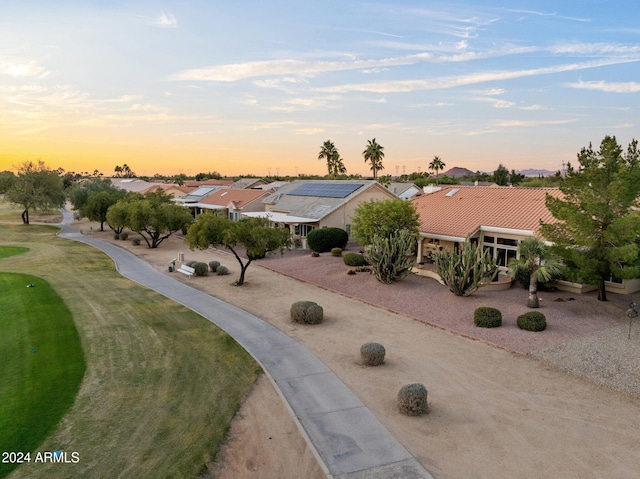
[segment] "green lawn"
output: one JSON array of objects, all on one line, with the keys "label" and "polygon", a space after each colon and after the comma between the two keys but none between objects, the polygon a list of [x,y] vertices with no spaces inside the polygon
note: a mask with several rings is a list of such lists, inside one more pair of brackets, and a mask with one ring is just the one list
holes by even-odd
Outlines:
[{"label": "green lawn", "polygon": [[[2,314],[0,321],[0,369],[0,451],[34,451],[47,436],[72,405],[79,388],[85,369],[83,353],[71,313],[59,297],[46,281],[30,275],[0,272],[0,310]],[[9,463],[0,463],[0,478],[4,477],[18,465]]]},{"label": "green lawn", "polygon": [[2,258],[16,255],[20,254],[25,253],[29,250],[25,247],[15,246],[8,246],[0,245],[0,258]]},{"label": "green lawn", "polygon": [[107,256],[89,246],[55,237],[55,231],[51,226],[0,224],[0,246],[22,245],[30,250],[23,254],[0,258],[0,271],[34,275],[49,283],[71,313],[84,353],[86,371],[73,405],[36,451],[77,452],[80,459],[77,464],[25,463],[10,474],[9,478],[102,478],[125,477],[148,478],[176,477],[183,478],[196,477],[214,456],[222,443],[232,418],[260,371],[255,361],[226,334],[200,316],[181,306],[120,276]]}]

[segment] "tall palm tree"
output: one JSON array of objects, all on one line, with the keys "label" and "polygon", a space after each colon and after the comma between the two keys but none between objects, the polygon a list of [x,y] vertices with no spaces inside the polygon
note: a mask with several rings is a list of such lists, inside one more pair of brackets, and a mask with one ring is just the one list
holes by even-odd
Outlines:
[{"label": "tall palm tree", "polygon": [[439,171],[443,170],[446,165],[445,164],[438,156],[435,156],[433,160],[430,162],[429,167],[432,171],[435,171],[436,175],[436,186],[438,183]]},{"label": "tall palm tree", "polygon": [[333,143],[329,139],[322,144],[317,160],[326,159],[327,165],[328,175],[335,175],[334,171],[335,169],[335,163],[338,162],[342,165],[342,160],[340,159],[338,151]]},{"label": "tall palm tree", "polygon": [[364,157],[365,161],[370,163],[370,168],[372,171],[374,180],[378,179],[377,178],[377,172],[384,169],[384,166],[382,164],[382,160],[384,157],[384,149],[381,145],[377,143],[375,138],[371,139],[373,140],[368,140],[367,148],[362,153]]},{"label": "tall palm tree", "polygon": [[528,308],[535,308],[539,307],[539,299],[537,293],[537,286],[538,282],[546,282],[561,275],[562,264],[561,260],[552,255],[547,248],[542,240],[532,236],[521,241],[518,247],[519,254],[519,258],[511,260],[509,264],[509,273],[513,278],[519,273],[529,274],[529,294],[527,304]]},{"label": "tall palm tree", "polygon": [[338,175],[342,175],[346,174],[346,168],[343,163],[343,161],[337,151],[336,151],[332,159],[330,170],[330,174],[332,174],[335,180]]}]

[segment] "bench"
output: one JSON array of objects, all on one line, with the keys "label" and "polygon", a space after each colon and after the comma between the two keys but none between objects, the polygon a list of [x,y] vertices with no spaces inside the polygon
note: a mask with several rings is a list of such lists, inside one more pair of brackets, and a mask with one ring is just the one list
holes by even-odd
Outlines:
[{"label": "bench", "polygon": [[182,265],[176,270],[190,277],[195,274],[195,269],[192,267],[186,265]]}]

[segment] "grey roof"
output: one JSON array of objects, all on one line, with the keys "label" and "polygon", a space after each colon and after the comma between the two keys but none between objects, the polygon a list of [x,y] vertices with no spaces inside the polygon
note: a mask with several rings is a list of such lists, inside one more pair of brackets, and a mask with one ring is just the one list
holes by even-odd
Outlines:
[{"label": "grey roof", "polygon": [[181,203],[195,203],[212,194],[222,188],[221,186],[202,186],[187,194],[179,197],[174,201]]},{"label": "grey roof", "polygon": [[232,184],[228,186],[231,188],[240,189],[247,189],[256,187],[265,183],[265,181],[259,178],[241,178]]},{"label": "grey roof", "polygon": [[[289,215],[320,220],[325,217],[338,208],[363,192],[379,184],[373,180],[297,180],[285,185],[284,185],[274,193],[266,197],[263,201],[268,206],[268,210],[288,213]],[[360,185],[356,190],[342,198],[335,197],[302,195],[297,194],[293,195],[288,194],[303,185],[313,185],[311,184],[320,185],[345,184]],[[380,187],[381,191],[384,189]]]},{"label": "grey roof", "polygon": [[391,182],[388,187],[389,191],[393,193],[403,199],[408,199],[417,193],[422,191],[422,189],[411,182],[407,183],[403,182]]}]

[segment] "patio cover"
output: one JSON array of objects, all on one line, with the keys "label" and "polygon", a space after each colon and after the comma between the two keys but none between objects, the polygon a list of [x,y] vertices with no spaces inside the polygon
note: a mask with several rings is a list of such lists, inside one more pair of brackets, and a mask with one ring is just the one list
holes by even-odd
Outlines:
[{"label": "patio cover", "polygon": [[258,217],[267,218],[272,221],[278,223],[293,224],[312,223],[316,223],[320,220],[317,219],[301,217],[289,215],[285,213],[275,212],[270,212],[252,212],[242,213],[243,216],[252,217]]}]

